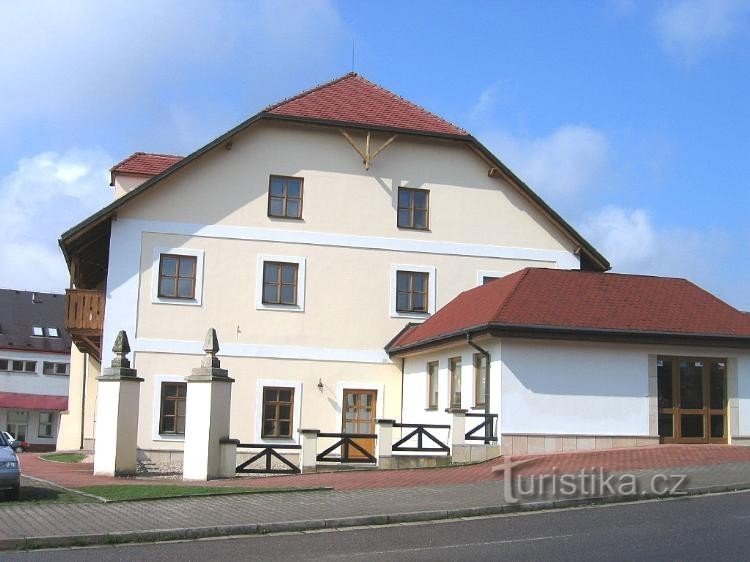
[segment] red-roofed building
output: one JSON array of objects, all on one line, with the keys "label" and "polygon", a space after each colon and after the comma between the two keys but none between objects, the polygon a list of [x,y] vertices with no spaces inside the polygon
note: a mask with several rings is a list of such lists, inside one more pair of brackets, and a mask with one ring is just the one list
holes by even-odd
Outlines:
[{"label": "red-roofed building", "polygon": [[750,420],[741,417],[747,407],[738,385],[750,377],[750,318],[689,281],[672,278],[536,268],[527,268],[462,293],[421,324],[407,325],[386,347],[392,358],[404,360],[404,416],[425,423],[443,423],[451,419],[445,408],[476,410],[497,416],[499,436],[505,455],[668,442],[742,443]]}]

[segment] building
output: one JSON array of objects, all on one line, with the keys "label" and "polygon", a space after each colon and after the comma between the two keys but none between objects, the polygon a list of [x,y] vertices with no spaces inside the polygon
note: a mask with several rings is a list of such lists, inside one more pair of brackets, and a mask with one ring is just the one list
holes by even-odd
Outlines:
[{"label": "building", "polygon": [[64,295],[57,294],[0,289],[0,427],[14,435],[19,441],[27,441],[32,450],[54,450],[60,425],[60,414],[67,410],[71,341],[64,329]]},{"label": "building", "polygon": [[[111,168],[116,200],[62,235],[60,243],[71,272],[66,321],[74,342],[70,417],[62,421],[65,443],[90,445],[94,435],[95,378],[113,357],[111,347],[120,329],[129,334],[133,365],[144,380],[141,387],[137,444],[152,459],[181,457],[184,438],[186,376],[201,363],[203,338],[208,328],[217,329],[222,367],[233,377],[230,436],[246,443],[299,444],[299,429],[373,434],[378,417],[412,422],[439,418],[444,408],[477,409],[486,419],[499,416],[499,434],[506,451],[536,450],[540,437],[552,447],[585,448],[618,444],[659,442],[659,419],[666,419],[666,405],[657,411],[657,369],[681,364],[683,357],[713,358],[725,368],[728,401],[720,413],[702,409],[703,423],[714,415],[724,415],[725,440],[739,441],[744,434],[742,391],[748,380],[744,333],[715,332],[698,310],[694,339],[664,340],[625,359],[632,349],[619,340],[590,343],[587,324],[575,325],[576,349],[545,332],[528,339],[525,329],[537,325],[523,316],[516,336],[478,330],[472,322],[449,325],[446,320],[497,310],[520,287],[529,292],[529,306],[543,297],[562,306],[546,310],[539,326],[554,326],[566,300],[579,295],[570,311],[598,301],[630,307],[608,283],[627,277],[604,274],[610,263],[471,134],[353,73],[270,106],[187,157],[137,153]],[[570,386],[553,386],[558,378],[533,363],[558,357]],[[530,361],[514,387],[506,359],[516,351]],[[586,403],[599,423],[566,423]],[[593,381],[592,361],[613,366],[613,376]],[[655,306],[671,308],[687,305],[668,289]],[[576,276],[572,285],[548,282],[560,269]],[[571,400],[572,410],[546,398],[557,389]],[[632,282],[636,301],[652,290],[646,283]],[[546,383],[525,388],[529,371]],[[484,390],[475,387],[474,372],[485,372]],[[575,283],[584,279],[606,280],[603,287]],[[489,358],[478,349],[486,336]],[[547,421],[533,424],[535,414]]]},{"label": "building", "polygon": [[[71,393],[71,411],[85,412],[83,423],[86,444],[93,435],[93,379],[112,358],[110,349],[119,329],[127,330],[139,376],[143,377],[138,446],[153,457],[181,451],[184,423],[184,378],[200,361],[201,343],[208,327],[217,328],[223,365],[235,379],[230,433],[244,442],[294,443],[299,428],[372,430],[375,418],[401,418],[401,364],[391,361],[382,348],[409,321],[425,319],[466,288],[526,267],[605,270],[610,266],[598,252],[469,133],[357,75],[350,74],[269,107],[185,158],[137,153],[111,169],[116,201],[62,235],[61,244],[71,271],[68,325],[76,346],[71,364],[76,388],[87,388],[86,393]],[[80,418],[71,421],[71,443],[79,439]]]},{"label": "building", "polygon": [[503,453],[511,455],[671,443],[715,443],[750,444],[750,323],[747,316],[686,280],[635,275],[541,269],[525,269],[459,295],[424,323],[408,326],[387,347],[393,360],[404,360],[404,395],[415,399],[405,401],[403,416],[418,423],[447,423],[446,408],[486,411],[499,416],[499,432]]}]

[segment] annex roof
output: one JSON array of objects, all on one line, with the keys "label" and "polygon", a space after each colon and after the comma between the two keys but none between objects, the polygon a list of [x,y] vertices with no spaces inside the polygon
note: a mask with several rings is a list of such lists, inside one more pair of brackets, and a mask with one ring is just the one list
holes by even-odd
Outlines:
[{"label": "annex roof", "polygon": [[352,124],[381,127],[446,135],[468,136],[467,132],[417,105],[367,80],[356,73],[349,73],[341,77],[306,91],[266,108],[266,112],[271,114]]},{"label": "annex roof", "polygon": [[[0,289],[0,349],[11,349],[20,351],[49,352],[66,354],[70,352],[71,340],[64,328],[65,307],[63,294],[34,292],[8,289]],[[49,328],[56,330],[57,337],[50,336]],[[34,327],[41,329],[41,335],[34,335]]]},{"label": "annex roof", "polygon": [[143,176],[154,176],[162,173],[185,157],[180,156],[140,152],[136,152],[120,162],[116,164],[110,169],[111,179],[110,185],[114,185],[114,177],[118,174],[129,174]]},{"label": "annex roof", "polygon": [[6,392],[0,392],[0,407],[7,408],[27,410],[39,410],[64,411],[68,409],[68,396],[42,395]]},{"label": "annex roof", "polygon": [[506,335],[560,332],[574,333],[689,336],[699,338],[744,339],[750,344],[750,317],[685,279],[543,268],[528,268],[462,293],[424,322],[407,326],[386,348],[389,353],[423,347],[475,333],[502,330]]}]

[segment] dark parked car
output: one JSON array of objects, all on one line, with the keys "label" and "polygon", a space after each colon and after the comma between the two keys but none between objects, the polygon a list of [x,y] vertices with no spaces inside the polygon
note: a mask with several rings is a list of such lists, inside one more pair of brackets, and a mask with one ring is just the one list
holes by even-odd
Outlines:
[{"label": "dark parked car", "polygon": [[17,455],[6,438],[4,431],[0,435],[0,491],[4,491],[7,498],[11,500],[18,500],[20,493],[20,464]]}]

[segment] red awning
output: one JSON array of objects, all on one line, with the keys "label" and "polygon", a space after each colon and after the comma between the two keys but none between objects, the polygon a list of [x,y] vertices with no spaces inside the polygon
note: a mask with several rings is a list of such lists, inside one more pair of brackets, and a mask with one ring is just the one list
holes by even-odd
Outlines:
[{"label": "red awning", "polygon": [[24,394],[20,393],[0,392],[0,407],[7,408],[18,409],[63,411],[68,409],[68,397],[64,396]]}]

